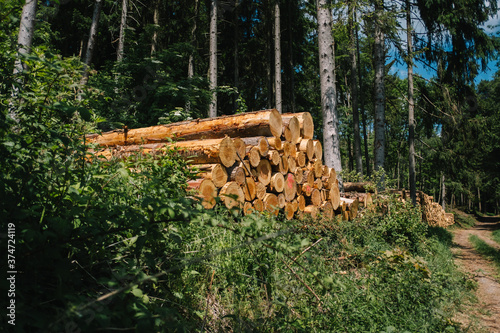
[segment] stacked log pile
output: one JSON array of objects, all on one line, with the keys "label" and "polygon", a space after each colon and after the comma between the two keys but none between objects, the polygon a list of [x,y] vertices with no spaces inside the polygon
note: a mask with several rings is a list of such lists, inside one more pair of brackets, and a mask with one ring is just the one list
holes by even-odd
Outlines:
[{"label": "stacked log pile", "polygon": [[[454,224],[454,215],[451,213],[446,213],[443,209],[441,205],[436,202],[434,202],[433,197],[428,195],[421,191],[418,191],[417,196],[418,203],[420,204],[422,211],[422,216],[423,220],[427,222],[430,226],[445,227],[449,226]],[[409,193],[405,194],[409,197]]]},{"label": "stacked log pile", "polygon": [[95,144],[101,148],[93,153],[98,156],[108,159],[115,158],[125,158],[138,154],[161,154],[167,149],[175,149],[186,159],[197,175],[197,179],[188,182],[189,187],[196,190],[205,208],[210,209],[216,205],[217,197],[228,208],[240,208],[244,214],[266,211],[276,215],[281,211],[288,220],[308,213],[315,218],[320,214],[327,217],[338,215],[345,219],[352,219],[356,217],[360,203],[358,198],[341,198],[335,170],[322,164],[323,153],[321,143],[313,138],[314,124],[310,113],[282,114],[273,109],[207,119],[196,120],[129,130],[120,130],[86,136],[87,142]]}]

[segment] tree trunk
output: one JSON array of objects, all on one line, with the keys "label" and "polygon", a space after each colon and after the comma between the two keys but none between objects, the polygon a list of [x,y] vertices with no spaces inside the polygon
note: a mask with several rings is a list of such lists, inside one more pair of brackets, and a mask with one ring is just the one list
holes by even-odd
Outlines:
[{"label": "tree trunk", "polygon": [[275,10],[274,35],[275,57],[275,107],[278,111],[278,112],[282,113],[282,92],[281,88],[282,84],[281,79],[281,34],[280,15],[280,11],[279,2],[280,1],[276,0],[275,6]]},{"label": "tree trunk", "polygon": [[[31,49],[34,32],[37,0],[26,0],[22,10],[21,19],[18,37],[18,53],[21,55],[26,55],[30,53]],[[27,67],[23,63],[20,57],[17,57],[15,62],[13,74],[15,75],[22,72]]]},{"label": "tree trunk", "polygon": [[[478,199],[478,209],[480,213],[482,211],[481,202],[481,198],[480,191],[479,187],[477,187]],[[444,207],[443,208],[444,210]]]},{"label": "tree trunk", "polygon": [[410,194],[411,200],[413,205],[416,206],[416,183],[415,160],[415,149],[414,138],[415,134],[414,105],[414,100],[413,95],[414,91],[413,80],[413,57],[412,34],[411,9],[411,5],[409,0],[406,0],[407,11],[406,15],[407,25],[407,44],[408,52],[407,56],[408,76],[408,108],[409,130],[409,172]]},{"label": "tree trunk", "polygon": [[442,172],[441,177],[441,184],[442,188],[441,192],[442,200],[442,209],[445,210],[446,206],[446,194],[445,177],[444,172]]},{"label": "tree trunk", "polygon": [[291,9],[293,3],[288,3],[287,7],[288,15],[288,22],[287,26],[288,30],[288,40],[289,46],[288,50],[289,56],[289,75],[290,85],[289,89],[290,97],[288,102],[290,103],[290,107],[287,112],[295,113],[296,109],[295,98],[295,76],[293,52],[293,39],[292,26],[293,26]]},{"label": "tree trunk", "polygon": [[127,23],[128,1],[129,0],[122,0],[122,6],[121,19],[120,30],[118,46],[117,53],[117,61],[120,62],[123,60],[124,50],[125,34]]},{"label": "tree trunk", "polygon": [[363,175],[363,170],[361,148],[361,142],[359,120],[358,99],[359,95],[358,93],[357,70],[358,72],[356,55],[357,55],[356,49],[355,16],[355,0],[351,0],[349,3],[349,27],[350,41],[349,50],[351,66],[351,73],[350,77],[351,81],[351,94],[353,117],[354,150],[354,154],[356,167],[356,172],[361,175]]},{"label": "tree trunk", "polygon": [[209,118],[213,118],[217,116],[217,94],[216,90],[217,86],[217,0],[211,0],[210,25],[210,49],[209,72],[210,89],[212,92],[212,98],[209,109]]},{"label": "tree trunk", "polygon": [[[233,23],[234,27],[233,46],[234,51],[233,55],[234,63],[234,87],[237,89],[239,94],[239,46],[238,48],[239,43],[239,0],[235,0],[235,7],[233,15],[234,20]],[[236,114],[238,110],[239,106],[237,101],[239,96],[235,95],[233,97],[233,113]]]},{"label": "tree trunk", "polygon": [[[193,25],[191,31],[191,45],[194,49],[195,47],[196,35],[197,24],[198,8],[198,0],[195,0],[195,8],[194,12]],[[194,75],[194,51],[189,52],[188,65],[188,80],[192,79]],[[190,114],[191,108],[191,99],[190,101],[191,96],[189,96],[187,101],[186,102],[185,107],[187,114]],[[191,87],[191,82],[189,85]],[[191,88],[189,90],[191,91]]]},{"label": "tree trunk", "polygon": [[89,67],[91,63],[95,46],[97,36],[97,32],[102,4],[102,0],[96,0],[95,3],[93,14],[92,22],[90,30],[89,37],[87,45],[87,49],[84,61],[83,71],[83,75],[81,80],[81,84],[84,85],[87,83],[89,76]]},{"label": "tree trunk", "polygon": [[157,50],[158,31],[159,23],[159,12],[160,0],[155,0],[154,3],[153,21],[154,27],[151,44],[151,51],[150,53],[152,57]]},{"label": "tree trunk", "polygon": [[334,70],[334,49],[332,31],[332,18],[330,9],[327,6],[327,0],[317,0],[318,37],[320,70],[321,92],[321,99],[323,123],[323,138],[324,160],[326,166],[333,167],[339,174],[342,169],[340,151],[338,124],[338,116],[336,108],[335,71]]},{"label": "tree trunk", "polygon": [[[24,69],[28,69],[21,59],[21,55],[25,55],[30,54],[34,32],[37,0],[26,0],[22,10],[21,19],[18,37],[18,53],[20,55],[16,58],[13,71],[13,75],[16,81],[20,84],[22,84],[22,80],[16,76],[20,74]],[[9,105],[9,117],[17,122],[19,121],[15,111],[14,101],[17,97],[19,92],[18,87],[14,86],[12,93],[12,101]]]},{"label": "tree trunk", "polygon": [[[365,159],[366,167],[366,175],[370,178],[371,172],[368,145],[367,122],[366,117],[366,113],[364,101],[364,94],[359,94],[359,98],[361,106],[361,111],[363,126],[364,150]],[[358,27],[357,23],[355,27],[356,35],[356,45],[357,55],[359,86],[360,90],[363,91],[363,81],[361,71],[361,61],[359,41],[358,31]],[[357,18],[356,11],[354,11],[355,23],[357,22]]]},{"label": "tree trunk", "polygon": [[[375,80],[374,84],[375,94],[375,131],[374,156],[375,170],[378,171],[384,168],[385,160],[385,85],[384,81],[385,71],[385,45],[384,41],[385,37],[382,30],[383,24],[382,20],[383,0],[377,0],[375,3],[374,52],[374,62]],[[385,188],[384,179],[381,179],[380,187]]]}]

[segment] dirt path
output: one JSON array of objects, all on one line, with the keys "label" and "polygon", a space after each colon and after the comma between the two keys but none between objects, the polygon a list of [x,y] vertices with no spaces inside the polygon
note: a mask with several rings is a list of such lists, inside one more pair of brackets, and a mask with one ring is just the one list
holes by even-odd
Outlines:
[{"label": "dirt path", "polygon": [[454,237],[454,244],[453,251],[456,264],[466,272],[472,275],[479,285],[476,293],[479,303],[473,308],[467,309],[467,313],[463,313],[456,318],[466,326],[473,325],[472,321],[475,316],[481,325],[487,332],[500,333],[500,281],[495,280],[495,269],[491,261],[487,260],[474,250],[473,246],[469,240],[470,235],[476,235],[488,244],[500,251],[500,245],[492,240],[491,235],[493,231],[500,228],[500,218],[483,218],[473,227],[469,229],[458,229],[453,231]]}]

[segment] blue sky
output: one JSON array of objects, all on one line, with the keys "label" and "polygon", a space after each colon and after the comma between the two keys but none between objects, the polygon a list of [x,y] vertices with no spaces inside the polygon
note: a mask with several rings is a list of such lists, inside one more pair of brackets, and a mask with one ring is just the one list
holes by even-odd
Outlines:
[{"label": "blue sky", "polygon": [[[498,26],[500,23],[500,18],[498,14],[497,14],[488,21],[484,26],[485,31],[489,34],[494,35],[500,37],[500,27]],[[489,63],[487,72],[479,73],[476,79],[476,83],[478,83],[482,80],[490,80],[499,68],[497,59]],[[428,69],[426,69],[424,65],[420,64],[416,64],[416,67],[414,68],[414,72],[426,78],[430,78],[434,76],[434,72]],[[398,73],[402,78],[407,76],[407,71],[406,64],[399,63],[395,63],[390,71],[391,74]],[[404,23],[401,25],[404,26]],[[415,28],[418,30],[418,27]]]}]

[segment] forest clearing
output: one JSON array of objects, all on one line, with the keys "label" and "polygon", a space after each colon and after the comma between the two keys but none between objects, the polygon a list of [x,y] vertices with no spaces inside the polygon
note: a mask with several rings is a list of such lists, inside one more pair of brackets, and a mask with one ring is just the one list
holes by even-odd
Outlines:
[{"label": "forest clearing", "polygon": [[[497,1],[421,0],[412,1],[178,0],[12,0],[0,2],[0,239],[4,266],[1,327],[10,332],[495,332],[499,330],[500,232],[500,71],[495,74],[500,47],[497,28],[488,26],[498,15]],[[488,80],[477,80],[482,73],[490,73]]]}]

